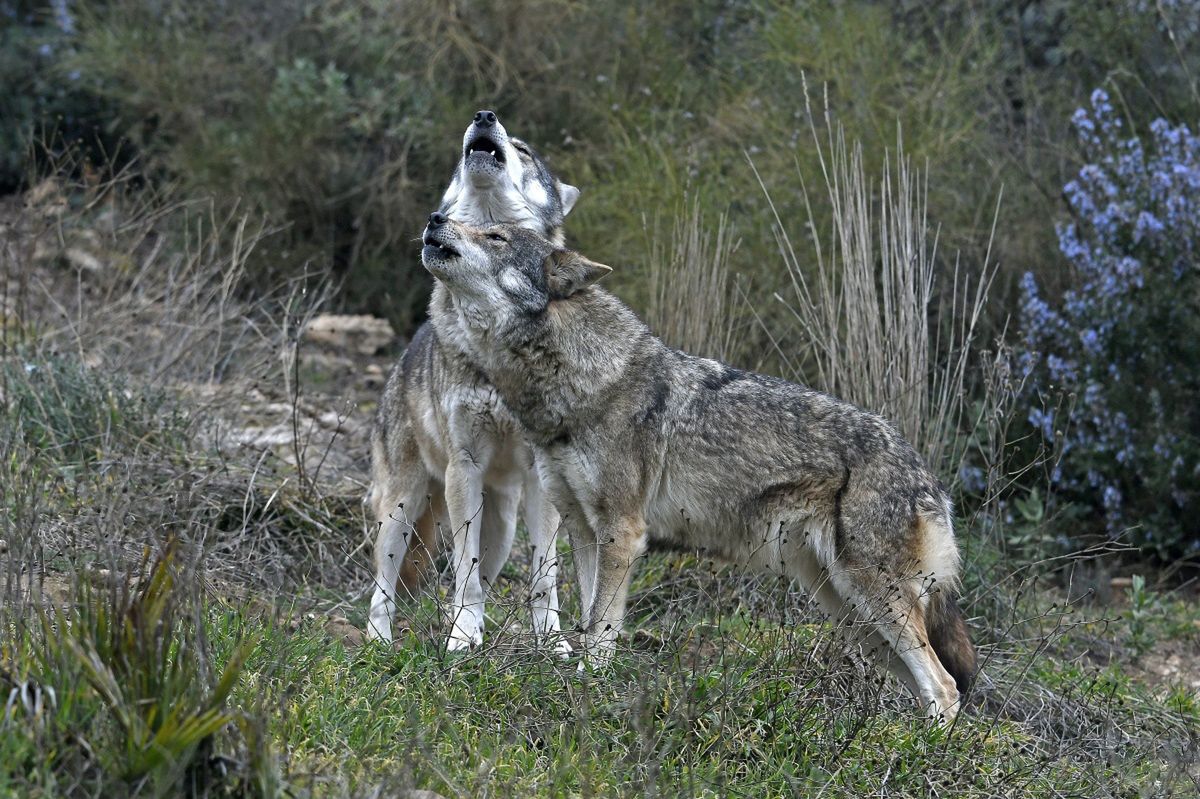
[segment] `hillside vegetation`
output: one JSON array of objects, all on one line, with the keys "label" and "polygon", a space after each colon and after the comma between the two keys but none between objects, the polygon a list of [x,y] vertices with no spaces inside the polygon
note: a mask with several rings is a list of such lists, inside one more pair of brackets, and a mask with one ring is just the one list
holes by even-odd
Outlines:
[{"label": "hillside vegetation", "polygon": [[[665,2],[177,2],[57,0],[0,4],[0,426],[0,796],[627,796],[1194,796],[1200,789],[1200,611],[1195,580],[1200,543],[1200,269],[1200,5],[1162,0],[900,3]],[[455,658],[444,651],[450,574],[442,573],[403,608],[395,647],[363,644],[374,520],[365,517],[369,426],[385,374],[422,318],[430,287],[414,242],[457,161],[462,131],[478,108],[489,108],[584,193],[567,222],[569,243],[615,269],[609,286],[672,345],[814,385],[892,418],[952,491],[964,560],[963,604],[983,662],[979,683],[949,729],[927,724],[900,685],[863,665],[795,587],[684,553],[647,555],[634,578],[626,636],[611,670],[588,674],[535,648],[528,634],[528,554],[521,538],[491,600],[485,647]],[[573,564],[562,541],[564,621],[579,619]]]}]

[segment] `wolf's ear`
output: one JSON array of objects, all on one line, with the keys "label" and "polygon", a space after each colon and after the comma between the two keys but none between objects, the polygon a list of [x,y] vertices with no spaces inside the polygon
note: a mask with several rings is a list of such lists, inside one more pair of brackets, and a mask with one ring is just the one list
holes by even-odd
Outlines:
[{"label": "wolf's ear", "polygon": [[571,185],[560,182],[558,184],[558,191],[563,211],[565,217],[571,211],[578,199],[580,192],[578,188]]},{"label": "wolf's ear", "polygon": [[576,252],[569,250],[556,250],[545,259],[544,263],[547,279],[547,285],[552,298],[564,298],[599,280],[612,271],[610,267],[591,261]]}]

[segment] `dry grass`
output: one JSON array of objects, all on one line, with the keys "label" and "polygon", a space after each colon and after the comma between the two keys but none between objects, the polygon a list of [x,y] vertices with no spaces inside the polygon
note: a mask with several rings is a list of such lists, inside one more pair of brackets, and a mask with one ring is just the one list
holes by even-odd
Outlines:
[{"label": "dry grass", "polygon": [[25,199],[23,208],[10,208],[2,222],[5,239],[4,288],[9,310],[4,340],[6,354],[30,341],[96,366],[133,374],[150,383],[185,380],[205,382],[225,379],[235,361],[242,370],[259,369],[274,345],[261,335],[270,299],[250,298],[246,291],[248,257],[273,231],[247,217],[233,214],[218,216],[208,201],[175,201],[168,192],[143,188],[139,177],[127,171],[103,182],[68,177],[79,171],[68,151]]},{"label": "dry grass", "polygon": [[[169,513],[195,512],[198,526],[211,528],[202,541],[216,557],[208,573],[238,582],[300,584],[314,571],[314,554],[325,555],[332,542],[346,543],[340,515],[360,498],[312,491],[337,430],[329,437],[305,398],[298,363],[302,329],[329,296],[328,283],[321,274],[301,275],[265,293],[248,290],[247,259],[274,231],[246,216],[215,216],[211,202],[176,200],[170,189],[155,191],[128,170],[102,183],[87,177],[68,149],[22,204],[5,206],[0,222],[4,259],[0,266],[0,295],[5,313],[0,331],[0,400],[24,432],[51,459],[86,459],[86,468],[71,475],[79,486],[95,481],[140,486],[115,499],[152,517],[167,501],[177,503]],[[257,397],[259,404],[287,408],[282,417],[292,435],[286,447],[246,447],[240,434]],[[159,537],[125,536],[127,554],[138,558],[142,545]],[[62,545],[63,527],[40,530],[45,544]]]},{"label": "dry grass", "polygon": [[[652,259],[649,274],[649,303],[645,313],[648,325],[668,345],[690,353],[733,363],[740,361],[742,338],[735,307],[735,279],[730,273],[731,261],[740,243],[723,213],[714,228],[706,224],[700,204],[697,200],[688,212],[676,218],[668,249],[656,248],[651,254]],[[655,234],[652,239],[657,243],[663,238]]]},{"label": "dry grass", "polygon": [[[955,258],[948,283],[938,281],[937,237],[927,216],[928,178],[910,164],[898,132],[895,152],[887,155],[878,185],[866,174],[861,144],[851,143],[825,106],[823,145],[809,104],[808,114],[833,218],[827,248],[814,224],[813,202],[803,175],[798,175],[811,222],[801,236],[791,234],[770,200],[779,252],[791,279],[792,295],[776,297],[787,306],[802,343],[776,341],[781,358],[796,379],[806,378],[820,389],[891,419],[940,474],[955,474],[962,451],[962,433],[969,401],[968,371],[975,362],[974,347],[995,269],[985,261],[972,281]],[[793,241],[812,240],[814,259],[799,256]]]},{"label": "dry grass", "polygon": [[[228,241],[207,251],[187,273],[146,263],[129,272],[84,272],[58,254],[20,264],[25,288],[5,341],[5,388],[0,407],[0,536],[5,542],[0,630],[0,700],[13,699],[0,719],[0,796],[384,796],[424,787],[448,796],[788,796],[1072,796],[1183,795],[1195,786],[1197,705],[1185,695],[1155,695],[1126,676],[1119,659],[1099,664],[1087,652],[1100,634],[1121,641],[1123,620],[1046,593],[1043,576],[1059,563],[1012,563],[972,544],[968,599],[986,662],[981,686],[951,731],[927,726],[900,687],[847,656],[840,639],[777,577],[736,575],[693,557],[648,557],[633,580],[627,640],[611,672],[584,675],[528,645],[527,556],[519,546],[492,602],[487,645],[461,659],[446,656],[443,582],[404,609],[409,628],[397,648],[347,647],[332,614],[363,624],[369,573],[352,550],[361,523],[357,497],[335,492],[326,469],[297,470],[305,443],[295,444],[296,462],[267,451],[221,449],[219,433],[255,378],[278,380],[277,400],[297,406],[328,401],[304,387],[297,332],[309,312],[304,293],[285,286],[267,304],[216,288],[237,247]],[[216,735],[174,737],[175,761],[163,762],[145,744],[148,709],[165,706],[180,696],[193,717],[231,720]],[[157,237],[184,233],[164,217],[151,234],[112,239],[106,263],[138,252],[165,267],[189,250]],[[999,490],[1007,473],[1004,397],[1016,390],[995,358],[996,421],[981,447]],[[680,224],[678,263],[721,264],[731,240],[715,234],[704,244],[702,220],[694,214]],[[144,339],[143,359],[137,358],[137,320],[161,321],[164,302],[206,360],[191,357],[186,342]],[[994,501],[966,524],[966,542],[1008,536]],[[168,592],[147,565],[170,550],[182,557]],[[97,220],[65,213],[50,227],[71,242]],[[719,315],[707,326],[673,328],[720,347]],[[566,619],[578,618],[569,557],[563,572]],[[98,612],[133,632],[127,651],[116,644]],[[171,668],[170,655],[197,653],[198,670]],[[187,387],[215,376],[224,382],[202,396]],[[109,675],[128,675],[129,692],[114,693]],[[109,301],[117,328],[111,341],[104,336]],[[302,439],[309,427],[301,419],[290,427]],[[63,615],[41,616],[47,602]],[[710,275],[695,286],[722,285]]]}]

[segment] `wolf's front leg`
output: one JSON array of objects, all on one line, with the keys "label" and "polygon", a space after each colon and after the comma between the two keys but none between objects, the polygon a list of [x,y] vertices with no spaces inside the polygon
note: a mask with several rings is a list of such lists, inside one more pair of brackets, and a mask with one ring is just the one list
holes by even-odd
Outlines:
[{"label": "wolf's front leg", "polygon": [[375,586],[369,612],[367,634],[368,638],[389,643],[392,641],[394,619],[397,605],[396,601],[397,581],[400,571],[400,565],[407,551],[408,541],[414,528],[408,520],[400,515],[404,511],[397,509],[397,516],[386,518],[381,522],[375,546],[376,571],[375,576]]},{"label": "wolf's front leg", "polygon": [[590,619],[589,614],[593,603],[596,566],[596,540],[582,507],[561,474],[552,469],[544,468],[539,462],[538,471],[543,489],[557,515],[559,529],[566,529],[579,590],[580,628],[586,632]]},{"label": "wolf's front leg", "polygon": [[411,544],[416,535],[416,525],[428,511],[428,479],[423,471],[409,470],[405,476],[407,480],[391,486],[375,485],[372,490],[372,502],[380,520],[374,550],[375,568],[375,586],[369,612],[367,634],[369,638],[386,642],[392,641],[399,577]]},{"label": "wolf's front leg", "polygon": [[557,590],[557,562],[556,543],[560,517],[544,492],[536,471],[530,468],[525,479],[523,512],[532,548],[532,570],[530,590],[531,605],[534,633],[541,645],[552,641],[555,652],[564,657],[571,652],[571,645],[560,636],[559,600]]},{"label": "wolf's front leg", "polygon": [[603,526],[597,534],[597,566],[593,601],[585,634],[585,649],[588,663],[596,668],[605,665],[611,660],[625,615],[629,583],[635,561],[646,549],[646,524],[640,515],[616,520]]},{"label": "wolf's front leg", "polygon": [[458,651],[482,644],[484,623],[483,604],[483,592],[480,576],[480,530],[484,497],[483,486],[483,470],[474,464],[466,464],[452,460],[446,472],[445,496],[451,524],[454,578],[455,586],[451,611],[452,627],[447,644],[448,651]]}]

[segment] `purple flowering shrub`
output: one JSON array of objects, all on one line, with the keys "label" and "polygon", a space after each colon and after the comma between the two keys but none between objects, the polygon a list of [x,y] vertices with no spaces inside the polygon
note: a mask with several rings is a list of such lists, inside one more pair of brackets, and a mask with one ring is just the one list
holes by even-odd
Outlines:
[{"label": "purple flowering shrub", "polygon": [[[1125,131],[1104,90],[1093,92],[1090,109],[1079,109],[1072,120],[1088,162],[1063,189],[1074,219],[1058,226],[1059,247],[1072,273],[1060,302],[1048,301],[1029,272],[1022,279],[1020,363],[1030,386],[1028,420],[1048,446],[1061,434],[1062,456],[1050,479],[1058,499],[1074,504],[1080,528],[1067,533],[1074,540],[1093,534],[1120,536],[1163,558],[1200,555],[1200,264],[1200,136],[1159,118],[1152,123],[1145,141]],[[1056,404],[1060,391],[1068,400]]]}]

